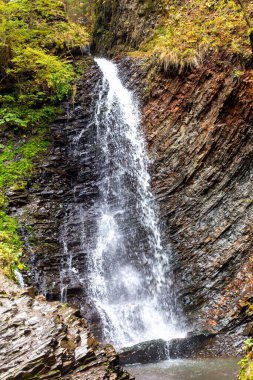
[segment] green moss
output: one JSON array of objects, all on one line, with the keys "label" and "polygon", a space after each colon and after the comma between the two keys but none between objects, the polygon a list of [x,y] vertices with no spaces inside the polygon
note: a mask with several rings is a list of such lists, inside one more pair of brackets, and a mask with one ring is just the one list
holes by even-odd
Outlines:
[{"label": "green moss", "polygon": [[8,202],[4,192],[10,189],[13,191],[21,191],[25,189],[27,185],[27,180],[33,175],[34,159],[38,159],[39,155],[43,154],[47,150],[49,143],[44,140],[44,135],[41,131],[36,136],[21,142],[18,144],[13,141],[8,143],[8,144],[0,155],[0,187],[2,192],[0,194],[0,264],[7,276],[14,278],[14,271],[16,268],[23,269],[26,267],[21,263],[22,249],[22,244],[19,235],[18,223],[16,219],[8,215],[5,210],[7,209]]},{"label": "green moss", "polygon": [[32,138],[25,142],[15,145],[14,142],[9,142],[8,144],[0,156],[0,188],[5,189],[14,186],[19,186],[20,183],[24,184],[28,178],[32,177],[33,171],[33,161],[37,156],[43,152],[45,152],[48,147],[48,142],[43,140],[41,136],[37,136]]},{"label": "green moss", "polygon": [[27,181],[20,181],[16,183],[11,187],[12,192],[13,191],[21,191],[26,189],[27,185]]},{"label": "green moss", "polygon": [[233,73],[232,72],[234,78],[239,78],[245,73],[243,71],[239,70],[234,70]]},{"label": "green moss", "polygon": [[253,316],[253,304],[249,303],[248,302],[248,306],[247,313],[246,311],[247,316]]},{"label": "green moss", "polygon": [[0,210],[4,210],[5,209],[8,202],[6,196],[4,195],[5,194],[0,192]]}]

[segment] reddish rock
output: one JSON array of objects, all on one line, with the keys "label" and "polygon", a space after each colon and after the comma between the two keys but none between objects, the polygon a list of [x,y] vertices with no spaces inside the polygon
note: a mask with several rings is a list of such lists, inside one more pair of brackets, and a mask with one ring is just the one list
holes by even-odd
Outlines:
[{"label": "reddish rock", "polygon": [[[143,100],[143,123],[152,162],[153,189],[160,204],[161,213],[166,232],[165,238],[172,246],[177,296],[190,323],[201,329],[212,327],[214,331],[240,333],[247,318],[245,314],[245,292],[253,283],[253,228],[253,205],[252,201],[253,187],[252,177],[253,163],[253,70],[248,68],[240,78],[236,78],[233,74],[236,67],[229,62],[223,63],[220,57],[210,57],[199,69],[185,74],[168,78],[156,73],[149,82],[149,96],[141,90],[147,85],[145,64],[126,59],[121,66],[129,72],[128,78],[139,70],[139,82],[129,80],[129,86],[138,88]],[[248,301],[253,297],[248,295]]]}]

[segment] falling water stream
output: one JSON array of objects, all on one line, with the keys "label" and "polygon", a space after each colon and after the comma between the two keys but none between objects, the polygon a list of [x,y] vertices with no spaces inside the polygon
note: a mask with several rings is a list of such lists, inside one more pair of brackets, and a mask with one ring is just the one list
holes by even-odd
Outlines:
[{"label": "falling water stream", "polygon": [[170,266],[170,250],[163,247],[159,225],[159,221],[155,203],[150,186],[150,177],[148,173],[148,161],[144,138],[141,126],[138,104],[132,93],[125,88],[119,78],[116,65],[105,59],[95,59],[103,75],[94,117],[96,127],[98,150],[98,159],[101,164],[98,207],[96,245],[89,255],[88,269],[89,273],[89,291],[102,321],[104,337],[105,341],[113,343],[118,348],[157,338],[169,339],[180,335],[176,326],[175,308]]}]

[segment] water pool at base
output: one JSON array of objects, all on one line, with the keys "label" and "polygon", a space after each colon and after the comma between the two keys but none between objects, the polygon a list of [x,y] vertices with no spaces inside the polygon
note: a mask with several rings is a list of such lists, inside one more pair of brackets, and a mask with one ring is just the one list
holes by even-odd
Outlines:
[{"label": "water pool at base", "polygon": [[129,373],[135,376],[135,380],[237,380],[238,368],[237,362],[240,359],[236,358],[213,358],[211,359],[185,360],[168,360],[157,363],[141,365],[142,364],[130,365],[126,367],[126,368]]}]

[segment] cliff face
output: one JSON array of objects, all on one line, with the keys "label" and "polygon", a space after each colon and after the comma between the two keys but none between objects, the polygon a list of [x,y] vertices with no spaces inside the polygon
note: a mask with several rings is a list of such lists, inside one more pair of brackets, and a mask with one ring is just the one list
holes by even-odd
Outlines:
[{"label": "cliff face", "polygon": [[[131,89],[138,92],[146,137],[151,160],[151,169],[153,189],[160,205],[165,241],[171,244],[173,249],[173,265],[177,298],[182,308],[188,324],[198,329],[209,329],[223,333],[234,332],[241,337],[236,339],[240,343],[242,338],[241,333],[248,321],[245,312],[246,305],[253,297],[252,224],[253,217],[252,194],[252,173],[253,77],[251,67],[242,72],[220,53],[208,57],[201,66],[193,70],[167,77],[154,69],[153,62],[147,59],[119,58],[118,62],[123,76]],[[28,265],[32,268],[29,281],[33,282],[48,298],[57,299],[68,289],[68,300],[75,305],[82,305],[82,312],[95,324],[97,320],[91,300],[87,299],[85,284],[87,253],[94,231],[94,205],[98,192],[96,181],[99,169],[96,165],[96,145],[93,126],[90,122],[96,96],[96,82],[99,76],[97,68],[93,66],[79,83],[75,101],[64,104],[64,112],[51,128],[52,147],[36,178],[30,182],[28,191],[19,190],[10,194],[12,211],[19,214],[29,258]],[[113,1],[97,2],[94,49],[98,55],[112,55],[127,49],[137,49],[145,34],[150,34],[150,25],[156,25],[159,15],[159,6],[153,8],[154,2],[128,1]],[[80,140],[82,155],[77,157],[73,145],[74,137],[79,135],[84,125],[88,125]],[[68,268],[69,253],[73,256],[74,267],[83,273],[82,284]],[[80,222],[89,225],[85,248],[80,231]],[[68,229],[68,252],[64,251],[64,235]],[[229,352],[229,347],[222,347],[223,352]],[[85,209],[80,209],[80,203],[85,204]]]},{"label": "cliff face", "polygon": [[143,41],[144,35],[146,39],[155,27],[159,18],[160,0],[151,1],[135,0],[128,0],[124,1],[120,0],[108,0],[104,1],[100,0],[95,4],[95,21],[93,37],[93,51],[104,56],[110,55],[128,50],[136,50]]},{"label": "cliff face", "polygon": [[168,78],[155,74],[151,80],[147,73],[147,62],[143,61],[137,64],[130,60],[126,60],[123,65],[132,75],[129,85],[140,90],[139,94],[142,98],[143,126],[146,134],[151,160],[153,189],[159,201],[166,237],[172,244],[175,279],[178,298],[190,323],[198,328],[206,328],[221,332],[234,331],[240,334],[247,320],[245,313],[246,304],[253,298],[252,224],[253,218],[252,194],[253,186],[251,177],[253,161],[252,129],[253,121],[253,81],[252,70],[248,70],[239,78],[235,77],[232,64],[225,61],[219,63],[217,56],[206,61],[202,67],[186,74]]},{"label": "cliff face", "polygon": [[252,251],[252,229],[253,211],[251,195],[253,189],[251,176],[253,159],[252,139],[253,101],[251,96],[253,89],[252,73],[248,71],[240,80],[234,78],[230,70],[221,69],[214,64],[207,63],[205,67],[182,78],[160,82],[151,99],[144,108],[144,123],[151,153],[154,158],[153,170],[154,188],[161,205],[162,214],[167,226],[168,236],[174,247],[175,272],[178,283],[179,296],[192,321],[225,331],[237,324],[242,317],[241,312],[246,300],[252,297],[253,272]]},{"label": "cliff face", "polygon": [[[253,298],[252,228],[253,211],[252,200],[252,162],[253,150],[252,140],[253,100],[251,96],[253,90],[252,73],[249,69],[239,78],[235,77],[232,65],[228,62],[224,62],[225,67],[213,59],[208,61],[200,68],[186,74],[169,78],[157,73],[153,74],[149,61],[125,58],[118,61],[123,76],[129,87],[138,92],[143,118],[143,124],[151,160],[151,169],[153,189],[160,206],[165,241],[172,245],[173,255],[172,259],[177,297],[189,326],[196,329],[207,329],[239,336],[235,338],[239,346],[243,338],[241,333],[248,321],[245,312],[247,302]],[[68,301],[75,305],[81,305],[83,314],[97,327],[97,318],[91,300],[87,299],[85,284],[87,256],[94,231],[94,205],[97,195],[97,179],[95,130],[90,122],[96,96],[96,81],[99,76],[97,68],[93,66],[79,83],[74,106],[70,102],[65,104],[65,112],[52,127],[52,149],[42,167],[42,172],[26,195],[26,205],[21,205],[22,193],[12,195],[12,206],[22,211],[21,221],[23,225],[29,224],[32,228],[32,235],[27,231],[29,243],[27,249],[30,255],[31,279],[49,298],[57,299],[66,284],[68,289]],[[72,138],[79,135],[84,125],[88,125],[81,139],[81,156],[76,157]],[[68,254],[73,256],[73,266],[83,274],[81,283],[68,268]],[[79,223],[84,223],[89,234],[83,246]],[[63,237],[67,227],[68,253],[64,251]],[[235,354],[234,348],[225,347],[222,341],[222,352]],[[80,210],[80,204],[85,204],[85,210]]]}]

